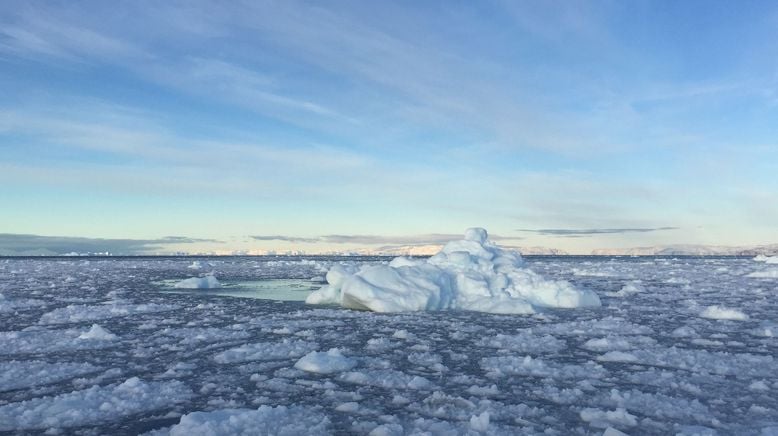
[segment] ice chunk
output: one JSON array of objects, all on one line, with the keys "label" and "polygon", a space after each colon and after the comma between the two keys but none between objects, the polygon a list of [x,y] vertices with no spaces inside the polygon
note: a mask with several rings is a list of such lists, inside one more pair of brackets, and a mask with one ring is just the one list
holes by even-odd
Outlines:
[{"label": "ice chunk", "polygon": [[192,269],[202,269],[210,267],[211,265],[206,262],[197,261],[193,261],[192,264],[188,265],[187,268]]},{"label": "ice chunk", "polygon": [[247,344],[218,353],[214,357],[215,362],[223,364],[238,363],[252,361],[277,360],[302,356],[317,348],[317,344],[301,340],[290,340],[286,339],[280,342],[265,342],[261,343]]},{"label": "ice chunk", "polygon": [[612,411],[604,411],[599,409],[589,408],[585,408],[579,413],[582,420],[589,423],[592,427],[607,428],[612,425],[624,427],[631,427],[637,425],[637,417],[629,413],[623,408],[618,408]]},{"label": "ice chunk", "polygon": [[340,350],[335,347],[326,352],[318,352],[314,351],[307,354],[298,360],[294,366],[298,369],[308,372],[327,374],[339,372],[348,371],[356,366],[356,361],[343,355]]},{"label": "ice chunk", "polygon": [[386,388],[401,389],[428,390],[431,386],[431,382],[427,379],[423,377],[410,375],[399,371],[391,370],[368,370],[364,371],[358,371],[346,372],[338,376],[340,380],[349,383]]},{"label": "ice chunk", "polygon": [[556,307],[560,308],[597,307],[601,305],[599,297],[593,291],[577,289],[567,282],[547,280],[526,267],[519,253],[502,249],[489,242],[484,228],[467,229],[463,240],[449,242],[439,253],[428,259],[396,258],[387,265],[364,265],[357,271],[337,264],[327,274],[328,285],[312,293],[305,301],[310,304],[338,304],[348,308],[381,312],[393,312],[455,309],[508,314],[529,314],[535,312],[536,307]]},{"label": "ice chunk", "polygon": [[633,354],[620,351],[610,351],[599,357],[598,358],[599,361],[610,362],[635,362],[639,359]]},{"label": "ice chunk", "polygon": [[624,297],[629,296],[635,294],[646,292],[645,287],[639,283],[633,282],[629,282],[622,286],[622,287],[619,291],[615,292],[606,293],[606,295],[614,297]]},{"label": "ice chunk", "polygon": [[778,264],[778,256],[771,256],[759,255],[754,258],[754,261],[761,262],[763,262],[767,264]]},{"label": "ice chunk", "polygon": [[771,268],[765,270],[752,272],[746,275],[746,277],[755,278],[761,278],[774,279],[778,278],[778,268]]},{"label": "ice chunk", "polygon": [[485,411],[478,415],[473,415],[470,419],[469,423],[471,429],[477,432],[483,432],[487,431],[489,426],[490,420],[490,416],[489,412]]},{"label": "ice chunk", "polygon": [[207,412],[194,412],[182,416],[179,423],[170,428],[168,435],[173,436],[248,435],[300,435],[305,434],[328,435],[332,433],[329,428],[330,422],[326,415],[311,407],[297,406],[280,406],[274,407],[262,406],[255,410],[247,409],[226,409]]},{"label": "ice chunk", "polygon": [[602,435],[603,436],[628,436],[627,434],[616,429],[612,427],[607,427],[609,428],[606,428]]},{"label": "ice chunk", "polygon": [[179,282],[174,285],[175,288],[188,289],[216,289],[221,288],[221,284],[214,275],[207,275],[202,277],[195,277],[183,280]]},{"label": "ice chunk", "polygon": [[93,324],[90,329],[90,330],[86,332],[79,335],[79,339],[84,339],[91,340],[89,339],[106,340],[114,340],[117,336],[104,328],[97,324]]},{"label": "ice chunk", "polygon": [[727,320],[747,320],[750,318],[746,314],[736,309],[727,308],[722,306],[718,306],[714,305],[706,308],[700,315],[701,317],[710,319]]}]

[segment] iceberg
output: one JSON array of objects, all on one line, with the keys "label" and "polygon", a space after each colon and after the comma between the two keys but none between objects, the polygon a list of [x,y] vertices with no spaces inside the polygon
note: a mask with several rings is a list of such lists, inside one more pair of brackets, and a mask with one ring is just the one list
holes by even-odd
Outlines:
[{"label": "iceberg", "polygon": [[753,260],[757,262],[763,262],[767,264],[778,264],[778,256],[757,255]]},{"label": "iceberg", "polygon": [[327,285],[309,295],[305,302],[309,304],[334,304],[353,309],[386,312],[461,310],[506,314],[533,314],[540,308],[601,307],[600,299],[593,291],[577,288],[565,281],[548,280],[526,267],[521,255],[516,251],[502,249],[489,241],[487,231],[481,228],[466,229],[464,240],[450,241],[437,254],[427,259],[395,258],[387,265],[366,265],[358,268],[352,265],[334,265],[326,275]]}]

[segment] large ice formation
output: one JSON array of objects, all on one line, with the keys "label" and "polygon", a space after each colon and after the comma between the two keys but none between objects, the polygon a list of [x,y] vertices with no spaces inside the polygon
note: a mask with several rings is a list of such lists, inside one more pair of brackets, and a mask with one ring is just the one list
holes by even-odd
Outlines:
[{"label": "large ice formation", "polygon": [[548,280],[527,268],[518,252],[502,249],[488,240],[486,229],[472,228],[466,231],[464,240],[448,242],[440,252],[428,259],[395,258],[387,265],[367,265],[360,268],[340,265],[333,266],[326,275],[327,285],[309,295],[306,302],[310,304],[338,304],[348,308],[385,312],[459,309],[494,313],[527,314],[534,313],[537,307],[573,308],[580,307],[597,307],[601,305],[599,297],[593,291],[578,289],[567,282]]}]

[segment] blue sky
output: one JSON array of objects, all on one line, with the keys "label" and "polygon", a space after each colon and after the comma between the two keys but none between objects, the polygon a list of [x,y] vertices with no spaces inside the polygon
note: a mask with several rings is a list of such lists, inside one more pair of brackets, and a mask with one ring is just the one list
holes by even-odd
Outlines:
[{"label": "blue sky", "polygon": [[278,249],[339,250],[365,245],[435,242],[434,234],[457,234],[471,226],[483,226],[513,245],[541,245],[583,253],[595,248],[681,243],[732,245],[778,243],[778,7],[771,1],[293,2],[6,2],[0,9],[0,233],[155,241],[186,250]]}]

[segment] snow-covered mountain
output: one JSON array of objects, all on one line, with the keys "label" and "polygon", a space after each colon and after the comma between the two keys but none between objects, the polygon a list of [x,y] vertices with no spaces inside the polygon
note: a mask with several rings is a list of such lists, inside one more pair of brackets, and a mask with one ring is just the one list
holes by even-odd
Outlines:
[{"label": "snow-covered mountain", "polygon": [[[358,250],[356,254],[365,255],[405,256],[424,256],[433,255],[439,252],[444,244],[431,244],[429,245],[413,245],[391,246],[384,246],[376,248],[366,248]],[[563,250],[551,248],[535,246],[531,247],[503,246],[503,247],[517,250],[524,255],[565,255],[570,254]]]},{"label": "snow-covered mountain", "polygon": [[664,245],[645,247],[597,249],[592,251],[592,255],[696,255],[701,256],[732,255],[753,256],[761,254],[766,255],[774,255],[778,254],[778,244],[774,244],[754,246],[720,246],[680,244],[676,245]]}]

